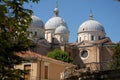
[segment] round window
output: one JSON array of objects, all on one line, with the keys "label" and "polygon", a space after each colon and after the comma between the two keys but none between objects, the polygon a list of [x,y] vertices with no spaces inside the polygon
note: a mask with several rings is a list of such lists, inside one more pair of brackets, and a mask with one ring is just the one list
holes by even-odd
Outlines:
[{"label": "round window", "polygon": [[80,52],[81,59],[82,58],[84,59],[88,57],[88,51],[84,50]]}]

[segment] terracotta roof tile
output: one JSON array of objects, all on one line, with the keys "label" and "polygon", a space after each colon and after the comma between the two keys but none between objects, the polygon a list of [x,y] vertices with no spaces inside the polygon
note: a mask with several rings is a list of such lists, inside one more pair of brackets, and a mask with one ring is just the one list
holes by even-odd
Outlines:
[{"label": "terracotta roof tile", "polygon": [[99,40],[96,41],[96,43],[101,44],[102,43],[111,42],[111,41],[107,36],[106,38]]},{"label": "terracotta roof tile", "polygon": [[17,55],[24,58],[29,58],[27,57],[32,58],[34,57],[40,60],[42,59],[43,61],[54,62],[58,64],[65,64],[74,65],[69,63],[68,63],[58,60],[50,58],[46,56],[44,56],[38,53],[30,51],[27,51],[23,52],[18,52]]}]

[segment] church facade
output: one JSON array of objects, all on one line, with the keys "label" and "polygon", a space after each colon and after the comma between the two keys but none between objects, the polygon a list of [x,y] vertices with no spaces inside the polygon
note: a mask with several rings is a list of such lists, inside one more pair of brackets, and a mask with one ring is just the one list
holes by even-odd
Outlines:
[{"label": "church facade", "polygon": [[68,52],[69,56],[73,57],[73,58],[75,62],[79,67],[80,68],[87,68],[93,71],[100,70],[105,70],[109,69],[109,65],[108,65],[111,60],[111,56],[112,56],[113,49],[115,45],[110,39],[109,37],[106,37],[106,33],[104,28],[101,23],[97,22],[99,21],[94,20],[92,12],[89,16],[89,19],[84,22],[79,26],[77,34],[77,41],[72,43],[69,43],[69,32],[70,34],[69,28],[64,20],[64,19],[59,16],[59,9],[56,7],[54,10],[54,16],[51,18],[44,24],[42,20],[36,16],[32,16],[32,22],[29,28],[27,29],[28,33],[28,38],[34,41],[38,46],[36,49],[34,49],[35,52],[40,53],[43,55],[47,55],[48,52],[53,50],[54,49],[60,49],[64,51]]}]

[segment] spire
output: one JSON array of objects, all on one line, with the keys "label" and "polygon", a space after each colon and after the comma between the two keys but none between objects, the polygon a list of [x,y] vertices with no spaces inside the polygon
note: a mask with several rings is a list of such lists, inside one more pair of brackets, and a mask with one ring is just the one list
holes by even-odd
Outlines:
[{"label": "spire", "polygon": [[93,14],[91,9],[90,11],[89,20],[93,20]]},{"label": "spire", "polygon": [[56,8],[58,8],[58,0],[56,0]]},{"label": "spire", "polygon": [[56,0],[56,6],[54,10],[54,16],[58,16],[59,12],[58,7],[58,0]]}]

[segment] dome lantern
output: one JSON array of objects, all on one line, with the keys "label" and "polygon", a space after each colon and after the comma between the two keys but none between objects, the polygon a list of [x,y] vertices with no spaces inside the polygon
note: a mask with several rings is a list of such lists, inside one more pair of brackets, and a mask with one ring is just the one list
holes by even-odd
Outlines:
[{"label": "dome lantern", "polygon": [[58,8],[55,8],[54,11],[54,16],[58,16],[59,15],[59,11]]}]

